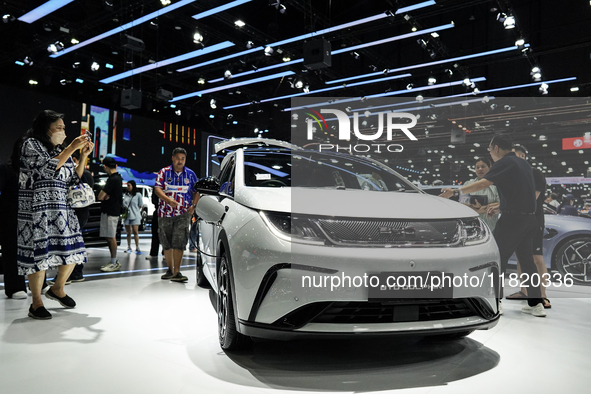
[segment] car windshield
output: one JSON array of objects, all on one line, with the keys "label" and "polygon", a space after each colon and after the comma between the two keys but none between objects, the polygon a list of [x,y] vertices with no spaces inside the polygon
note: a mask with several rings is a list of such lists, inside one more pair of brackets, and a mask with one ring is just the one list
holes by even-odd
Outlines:
[{"label": "car windshield", "polygon": [[319,188],[354,189],[372,191],[396,191],[417,192],[417,189],[402,177],[390,171],[386,167],[365,159],[350,155],[344,155],[306,151],[291,152],[287,151],[266,152],[244,151],[244,158],[245,186],[267,187],[296,186],[300,187]]}]

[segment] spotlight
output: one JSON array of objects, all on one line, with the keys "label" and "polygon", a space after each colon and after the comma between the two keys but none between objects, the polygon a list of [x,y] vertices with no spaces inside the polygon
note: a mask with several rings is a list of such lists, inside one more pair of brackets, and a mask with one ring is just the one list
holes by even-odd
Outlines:
[{"label": "spotlight", "polygon": [[504,109],[508,111],[512,109],[513,108],[509,105],[505,105],[504,108]]},{"label": "spotlight", "polygon": [[515,17],[510,15],[508,16],[507,16],[503,22],[504,28],[507,29],[514,29],[515,27],[515,22],[516,24]]},{"label": "spotlight", "polygon": [[291,58],[288,56],[284,56],[282,60],[285,62],[287,62],[291,61]]},{"label": "spotlight", "polygon": [[62,42],[58,41],[54,42],[56,43],[51,44],[47,47],[47,51],[50,53],[54,54],[64,49],[64,45]]},{"label": "spotlight", "polygon": [[72,68],[76,69],[79,68],[80,64],[80,63],[81,62],[77,61],[72,64]]},{"label": "spotlight", "polygon": [[414,86],[412,83],[410,83],[406,85],[406,89],[408,90],[412,90]]},{"label": "spotlight", "polygon": [[450,77],[453,76],[453,70],[449,69],[445,69],[444,72],[450,76]]},{"label": "spotlight", "polygon": [[548,84],[544,83],[542,83],[539,88],[540,93],[544,95],[547,95],[548,93]]},{"label": "spotlight", "polygon": [[171,4],[171,0],[160,0],[160,1],[162,5],[162,6],[166,6]]},{"label": "spotlight", "polygon": [[417,95],[416,97],[416,101],[420,103],[423,102],[424,97],[421,95]]},{"label": "spotlight", "polygon": [[305,93],[309,93],[310,92],[309,85],[305,85],[303,88],[303,92]]},{"label": "spotlight", "polygon": [[197,44],[202,44],[204,38],[202,34],[198,31],[197,30],[194,34],[193,38],[193,42]]},{"label": "spotlight", "polygon": [[515,41],[515,46],[521,47],[524,46],[525,42],[526,41],[522,38],[519,38],[519,39]]},{"label": "spotlight", "polygon": [[31,85],[38,85],[38,81],[31,79],[29,81],[30,86]]},{"label": "spotlight", "polygon": [[90,67],[92,71],[98,71],[100,67],[100,65],[96,62],[94,60]]},{"label": "spotlight", "polygon": [[489,98],[488,96],[484,96],[482,99],[482,103],[488,103],[490,99]]},{"label": "spotlight", "polygon": [[240,20],[237,20],[234,22],[235,26],[240,28],[245,26],[245,22],[244,22]]},{"label": "spotlight", "polygon": [[178,116],[180,116],[182,113],[180,109],[176,110],[175,109],[175,114]]},{"label": "spotlight", "polygon": [[201,76],[198,80],[198,84],[202,85],[205,84],[205,79],[202,77]]},{"label": "spotlight", "polygon": [[295,88],[300,89],[304,87],[304,82],[300,79],[298,79],[295,83],[295,85],[294,83]]},{"label": "spotlight", "polygon": [[437,81],[435,77],[432,76],[428,78],[428,85],[434,85]]},{"label": "spotlight", "polygon": [[466,87],[470,86],[472,82],[471,82],[469,78],[465,78],[463,81],[463,83]]},{"label": "spotlight", "polygon": [[251,41],[247,41],[246,46],[247,49],[250,49],[254,47],[254,43]]},{"label": "spotlight", "polygon": [[575,92],[579,91],[579,87],[571,87],[570,90],[571,92]]},{"label": "spotlight", "polygon": [[30,66],[34,65],[33,64],[33,60],[28,56],[26,56],[23,60],[24,64]]},{"label": "spotlight", "polygon": [[231,113],[227,115],[227,120],[229,120],[233,119],[233,113],[232,115]]},{"label": "spotlight", "polygon": [[51,23],[47,22],[46,21],[43,25],[43,29],[47,32],[51,32],[53,29],[53,27]]},{"label": "spotlight", "polygon": [[61,79],[60,82],[61,85],[65,86],[68,82],[66,79]]},{"label": "spotlight", "polygon": [[475,95],[479,94],[480,92],[478,88],[474,88],[472,93]]},{"label": "spotlight", "polygon": [[374,65],[370,65],[369,68],[373,71],[375,72],[379,69]]},{"label": "spotlight", "polygon": [[356,60],[358,60],[360,57],[359,53],[358,53],[354,51],[355,52],[352,52],[350,53],[352,57]]},{"label": "spotlight", "polygon": [[426,41],[423,39],[417,39],[417,43],[424,49],[426,49],[427,45],[427,41]]},{"label": "spotlight", "polygon": [[232,78],[232,74],[230,70],[226,70],[224,73],[224,79],[226,79],[227,80]]},{"label": "spotlight", "polygon": [[216,101],[215,99],[211,99],[210,102],[210,106],[212,109],[216,109],[217,108]]},{"label": "spotlight", "polygon": [[75,45],[79,43],[79,40],[75,39],[77,38],[72,38],[70,42],[71,42],[71,44]]},{"label": "spotlight", "polygon": [[490,107],[493,111],[494,110],[497,108],[497,104],[494,103],[490,105]]},{"label": "spotlight", "polygon": [[266,46],[264,50],[265,57],[266,56],[270,56],[272,55],[274,51],[272,47],[268,46]]},{"label": "spotlight", "polygon": [[13,16],[9,14],[6,14],[2,16],[2,20],[4,23],[8,23],[14,21],[16,18]]},{"label": "spotlight", "polygon": [[533,67],[530,73],[531,76],[534,81],[540,81],[542,77],[541,70],[540,68],[536,66],[537,67]]}]

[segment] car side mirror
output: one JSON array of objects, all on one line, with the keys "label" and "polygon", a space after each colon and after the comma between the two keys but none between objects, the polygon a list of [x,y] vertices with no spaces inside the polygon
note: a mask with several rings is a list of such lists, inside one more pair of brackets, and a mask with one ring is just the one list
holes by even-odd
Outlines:
[{"label": "car side mirror", "polygon": [[195,208],[195,213],[203,220],[210,223],[216,223],[220,222],[226,213],[227,207],[223,205],[217,201],[213,198],[200,198]]},{"label": "car side mirror", "polygon": [[220,186],[220,182],[218,178],[214,176],[208,176],[210,177],[203,178],[196,183],[195,186],[196,191],[201,194],[214,195],[219,195]]}]

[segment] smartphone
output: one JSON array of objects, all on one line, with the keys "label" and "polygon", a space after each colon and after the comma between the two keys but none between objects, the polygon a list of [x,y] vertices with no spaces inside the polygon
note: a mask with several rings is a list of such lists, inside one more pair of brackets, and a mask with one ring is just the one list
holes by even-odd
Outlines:
[{"label": "smartphone", "polygon": [[475,196],[470,196],[470,204],[475,205],[476,203],[477,200],[479,204],[483,206],[488,205],[488,196],[484,195],[473,195]]}]

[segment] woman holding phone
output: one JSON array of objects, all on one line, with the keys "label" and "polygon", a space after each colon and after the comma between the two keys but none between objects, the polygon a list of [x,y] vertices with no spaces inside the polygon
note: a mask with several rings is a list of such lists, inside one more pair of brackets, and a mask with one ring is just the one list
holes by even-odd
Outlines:
[{"label": "woman holding phone", "polygon": [[[478,213],[480,218],[490,227],[491,231],[493,231],[499,218],[499,212],[491,217],[487,217],[487,208],[490,206],[499,205],[500,201],[496,186],[492,185],[484,189],[464,196],[461,202],[473,209]],[[490,159],[484,157],[476,159],[475,166],[476,179],[469,180],[463,185],[465,186],[469,185],[483,178],[489,171],[492,164]]]}]

